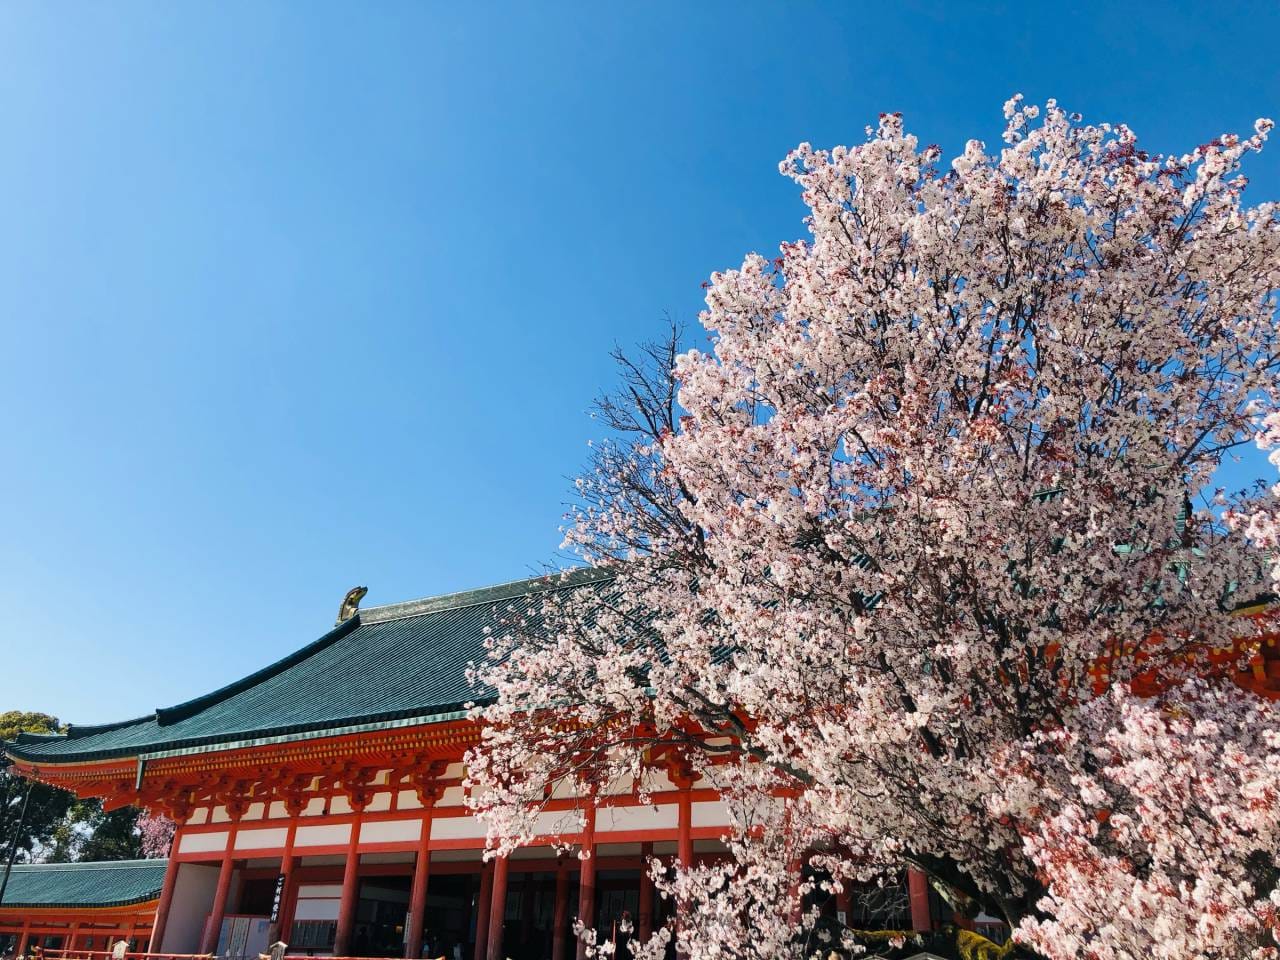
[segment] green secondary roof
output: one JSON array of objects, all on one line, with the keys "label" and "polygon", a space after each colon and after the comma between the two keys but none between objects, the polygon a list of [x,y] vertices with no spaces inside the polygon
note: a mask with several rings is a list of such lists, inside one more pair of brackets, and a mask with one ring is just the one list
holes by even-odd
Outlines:
[{"label": "green secondary roof", "polygon": [[28,762],[54,764],[123,757],[148,757],[178,750],[224,747],[265,738],[322,735],[368,724],[424,722],[455,717],[467,703],[485,698],[487,691],[472,689],[465,676],[467,664],[483,660],[486,630],[517,614],[536,611],[545,593],[603,585],[613,578],[608,571],[586,569],[465,592],[362,610],[314,642],[283,659],[217,691],[139,719],[100,726],[72,726],[59,735],[22,734],[3,749],[11,756]]},{"label": "green secondary roof", "polygon": [[132,861],[34,864],[14,865],[0,908],[23,907],[108,907],[144,903],[158,898],[162,888],[167,862],[164,858]]}]

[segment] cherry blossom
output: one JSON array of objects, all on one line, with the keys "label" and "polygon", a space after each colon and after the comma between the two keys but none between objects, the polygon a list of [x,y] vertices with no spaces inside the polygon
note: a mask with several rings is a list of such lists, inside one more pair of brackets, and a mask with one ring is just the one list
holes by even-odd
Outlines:
[{"label": "cherry blossom", "polygon": [[1050,101],[1043,111],[1012,98],[1000,148],[972,139],[950,163],[887,113],[860,145],[822,150],[802,143],[780,164],[807,204],[807,236],[711,276],[700,321],[712,341],[706,350],[651,352],[658,373],[625,367],[626,396],[603,407],[619,436],[600,447],[583,479],[566,543],[613,578],[551,592],[533,609],[512,609],[475,676],[497,692],[469,767],[472,804],[488,818],[493,849],[507,850],[543,832],[549,795],[581,797],[564,828],[616,791],[658,796],[675,776],[720,790],[734,817],[725,863],[655,867],[661,890],[692,908],[636,955],[656,957],[671,936],[687,958],[812,956],[874,947],[854,933],[823,930],[811,906],[819,890],[920,869],[960,914],[1004,917],[1025,949],[1048,957],[1275,956],[1277,716],[1272,702],[1233,683],[1235,671],[1265,660],[1264,622],[1229,611],[1266,593],[1270,552],[1280,541],[1278,490],[1218,491],[1213,478],[1224,458],[1246,443],[1280,446],[1280,351],[1275,320],[1280,274],[1280,221],[1275,204],[1245,205],[1241,162],[1263,147],[1271,122],[1170,157],[1147,154],[1126,125],[1086,125]]}]

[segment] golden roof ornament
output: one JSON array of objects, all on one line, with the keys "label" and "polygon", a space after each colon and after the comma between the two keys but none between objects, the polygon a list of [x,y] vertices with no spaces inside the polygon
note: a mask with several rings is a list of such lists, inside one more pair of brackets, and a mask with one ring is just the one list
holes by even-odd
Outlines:
[{"label": "golden roof ornament", "polygon": [[340,625],[358,613],[360,600],[368,593],[368,588],[364,586],[355,586],[347,592],[341,604],[335,626]]}]

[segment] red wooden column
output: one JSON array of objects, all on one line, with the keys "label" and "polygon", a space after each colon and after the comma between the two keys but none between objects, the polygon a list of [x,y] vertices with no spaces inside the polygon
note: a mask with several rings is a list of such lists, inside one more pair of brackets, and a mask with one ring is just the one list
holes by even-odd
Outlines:
[{"label": "red wooden column", "polygon": [[930,906],[929,889],[927,879],[921,871],[914,869],[908,869],[908,885],[912,927],[917,931],[928,931],[933,929]]},{"label": "red wooden column", "polygon": [[487,956],[490,907],[493,879],[493,871],[490,864],[482,864],[481,871],[481,884],[477,904],[476,943],[474,953],[474,960],[486,960]]},{"label": "red wooden column", "polygon": [[408,931],[405,949],[405,958],[415,958],[421,956],[428,888],[429,884],[430,858],[429,842],[431,833],[433,805],[425,804],[410,896],[410,911]]},{"label": "red wooden column", "polygon": [[286,925],[295,864],[293,853],[299,816],[302,808],[300,804],[292,804],[286,800],[286,812],[291,814],[281,861],[281,891],[276,921],[270,925],[268,936],[268,944],[283,940],[289,931],[291,924]]},{"label": "red wooden column", "polygon": [[65,949],[70,952],[76,950],[76,941],[78,937],[81,925],[78,923],[73,923],[65,944]]},{"label": "red wooden column", "polygon": [[[594,837],[596,809],[592,801],[587,809],[582,844],[582,852],[585,858],[581,860],[578,917],[579,922],[588,928],[594,927],[595,913],[596,855]],[[586,960],[586,942],[579,937],[576,949],[576,960]]]},{"label": "red wooden column", "polygon": [[680,784],[680,791],[678,797],[678,850],[677,855],[679,864],[690,868],[693,864],[693,847],[691,834],[692,804],[690,791],[691,785],[687,780]]},{"label": "red wooden column", "polygon": [[639,884],[639,891],[637,929],[638,939],[642,942],[647,941],[652,933],[653,911],[653,883],[649,868],[649,862],[653,854],[653,842],[646,842],[641,845],[642,866]]},{"label": "red wooden column", "polygon": [[162,941],[172,903],[179,865],[176,855],[178,842],[178,836],[176,833],[170,849],[170,856],[165,872],[161,894],[157,907],[151,940],[151,949],[155,952],[160,952],[162,945]]},{"label": "red wooden column", "polygon": [[228,833],[227,844],[223,854],[214,900],[206,925],[201,945],[201,953],[212,953],[216,950],[226,906],[234,868],[233,851],[238,828],[239,815],[243,810],[233,812],[229,803],[228,812],[233,814],[232,825]]},{"label": "red wooden column", "polygon": [[568,900],[569,870],[563,862],[558,861],[556,876],[555,901],[553,919],[552,960],[564,960],[565,952],[565,937],[568,920]]},{"label": "red wooden column", "polygon": [[838,914],[843,915],[837,918],[841,924],[851,926],[852,902],[851,889],[852,880],[847,878],[840,879],[841,889],[836,895],[836,907]]},{"label": "red wooden column", "polygon": [[21,956],[25,955],[30,935],[31,920],[27,919],[23,921],[21,933],[18,939],[15,956]]},{"label": "red wooden column", "polygon": [[[691,835],[692,823],[692,806],[691,789],[695,778],[691,768],[683,763],[673,767],[669,775],[670,779],[678,788],[678,838],[676,864],[681,867],[692,867],[694,863],[693,843]],[[676,903],[676,932],[679,934],[685,917],[690,909],[688,902],[682,899]],[[682,958],[686,956],[685,952],[677,949],[677,957]]]},{"label": "red wooden column", "polygon": [[351,827],[336,929],[334,951],[335,956],[350,956],[351,938],[358,898],[359,844],[363,807],[363,803],[356,811]]},{"label": "red wooden column", "polygon": [[506,910],[506,900],[509,865],[507,856],[500,856],[495,860],[494,865],[489,916],[487,960],[503,960],[503,944]]}]

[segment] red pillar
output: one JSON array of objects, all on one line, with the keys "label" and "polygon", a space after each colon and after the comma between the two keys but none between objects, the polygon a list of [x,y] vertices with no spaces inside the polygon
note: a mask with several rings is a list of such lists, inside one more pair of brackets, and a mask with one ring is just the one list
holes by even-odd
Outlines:
[{"label": "red pillar", "polygon": [[639,892],[637,926],[637,936],[642,943],[648,940],[652,933],[653,909],[653,883],[649,868],[650,864],[650,859],[653,855],[653,842],[646,842],[641,844],[642,865],[639,883]]},{"label": "red pillar", "polygon": [[359,863],[359,840],[361,825],[361,818],[358,812],[352,823],[343,880],[335,938],[334,955],[339,956],[350,956],[351,938],[357,903]]},{"label": "red pillar", "polygon": [[691,835],[691,812],[692,802],[688,786],[681,788],[678,800],[678,863],[682,866],[690,868],[693,864],[693,847]]},{"label": "red pillar", "polygon": [[788,899],[792,901],[791,906],[791,922],[798,925],[801,921],[804,911],[804,905],[800,893],[800,886],[803,879],[803,860],[796,856],[789,861],[788,872],[792,879],[788,886]]},{"label": "red pillar", "polygon": [[476,943],[474,953],[474,960],[487,960],[488,939],[490,908],[493,878],[493,871],[489,864],[482,864],[481,883],[477,904]]},{"label": "red pillar", "polygon": [[508,857],[500,856],[495,860],[493,874],[489,920],[487,960],[503,960],[503,944],[506,910],[506,899],[509,864]]},{"label": "red pillar", "polygon": [[415,958],[421,956],[429,878],[430,862],[429,844],[432,824],[431,807],[427,805],[421,827],[410,897],[410,916],[405,951],[405,958]]},{"label": "red pillar", "polygon": [[[692,803],[688,785],[681,787],[678,799],[678,841],[676,862],[678,867],[691,867],[693,863],[693,847],[691,835]],[[681,919],[688,909],[688,903],[683,900],[677,903],[677,922]]]},{"label": "red pillar", "polygon": [[[595,808],[593,804],[586,810],[586,823],[583,836],[582,849],[585,859],[581,860],[578,916],[579,922],[587,928],[595,927],[595,892],[596,860],[594,838],[595,816]],[[576,960],[586,960],[586,942],[579,937],[576,950]]]},{"label": "red pillar", "polygon": [[840,878],[841,889],[836,895],[836,907],[838,915],[838,923],[851,926],[852,901],[851,890],[852,880],[848,878]]},{"label": "red pillar", "polygon": [[290,927],[287,922],[295,861],[293,854],[293,849],[296,837],[297,817],[291,816],[281,861],[281,870],[280,897],[276,921],[271,924],[268,935],[268,944],[284,939],[289,932]]},{"label": "red pillar", "polygon": [[568,896],[569,872],[565,864],[561,862],[557,865],[553,929],[552,952],[551,960],[564,960],[565,950],[565,937],[568,920]]},{"label": "red pillar", "polygon": [[15,956],[21,956],[25,955],[30,935],[30,920],[24,920],[21,933],[18,940]]},{"label": "red pillar", "polygon": [[172,902],[179,864],[176,857],[177,847],[177,840],[176,836],[170,851],[170,856],[165,872],[161,894],[157,907],[151,938],[151,945],[155,952],[160,952],[162,947],[162,941]]},{"label": "red pillar", "polygon": [[933,929],[930,905],[929,888],[926,876],[921,871],[914,869],[908,869],[908,885],[912,927],[917,931],[927,931]]},{"label": "red pillar", "polygon": [[206,924],[200,952],[207,954],[215,952],[226,907],[234,866],[232,855],[236,830],[232,829],[228,835],[227,846],[223,855],[213,904]]}]

